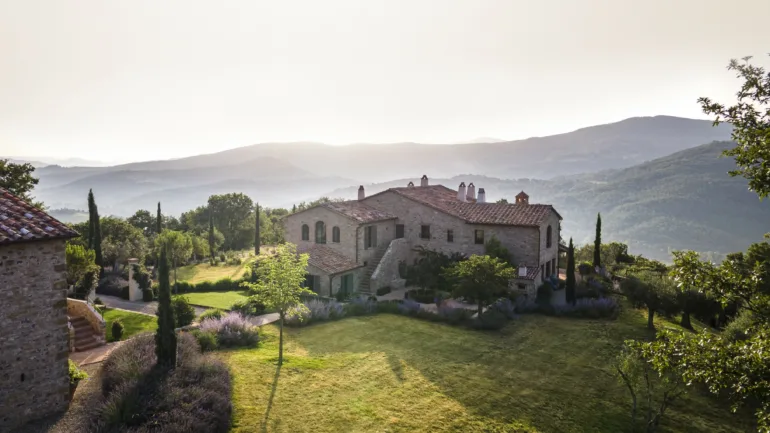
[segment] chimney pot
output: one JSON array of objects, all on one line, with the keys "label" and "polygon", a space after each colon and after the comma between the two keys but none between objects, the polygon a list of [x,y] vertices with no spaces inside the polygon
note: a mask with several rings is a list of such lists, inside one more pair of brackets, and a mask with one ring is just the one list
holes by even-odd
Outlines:
[{"label": "chimney pot", "polygon": [[421,187],[425,187],[429,186],[429,181],[427,175],[423,175],[421,179]]},{"label": "chimney pot", "polygon": [[522,204],[527,205],[528,203],[529,196],[523,191],[520,192],[520,193],[515,196],[515,203],[518,204]]},{"label": "chimney pot", "polygon": [[466,186],[464,182],[461,182],[459,186],[458,191],[457,197],[459,201],[464,202],[466,201]]},{"label": "chimney pot", "polygon": [[486,203],[485,194],[485,189],[483,188],[479,188],[478,195],[477,203]]},{"label": "chimney pot", "polygon": [[358,191],[358,200],[363,200],[365,197],[365,190],[363,186],[364,185],[360,185]]},{"label": "chimney pot", "polygon": [[476,193],[475,186],[472,182],[468,184],[467,191],[467,201],[475,201],[476,199]]}]

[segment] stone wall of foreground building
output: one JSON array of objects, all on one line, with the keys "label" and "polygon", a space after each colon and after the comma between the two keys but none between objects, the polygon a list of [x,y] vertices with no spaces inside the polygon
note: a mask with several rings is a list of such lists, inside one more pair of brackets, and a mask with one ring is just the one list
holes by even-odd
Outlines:
[{"label": "stone wall of foreground building", "polygon": [[0,431],[6,431],[32,420],[66,410],[69,403],[68,355],[69,351],[69,331],[67,321],[65,240],[44,240],[32,242],[19,242],[0,246]]}]

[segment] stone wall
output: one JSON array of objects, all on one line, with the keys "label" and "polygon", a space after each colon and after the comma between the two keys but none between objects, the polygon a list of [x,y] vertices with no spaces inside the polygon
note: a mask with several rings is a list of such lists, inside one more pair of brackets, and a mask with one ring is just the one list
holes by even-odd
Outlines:
[{"label": "stone wall", "polygon": [[[285,240],[298,246],[309,246],[315,243],[315,232],[316,222],[323,221],[326,227],[326,246],[331,248],[340,253],[355,260],[356,258],[356,248],[358,224],[352,220],[338,213],[322,207],[318,207],[305,211],[287,216],[284,220]],[[334,226],[340,227],[340,243],[333,242],[332,232]],[[307,224],[309,229],[309,241],[303,241],[301,236],[303,224]],[[360,236],[363,238],[363,231]]]},{"label": "stone wall", "polygon": [[[388,220],[362,225],[358,228],[359,232],[358,241],[358,252],[357,263],[361,264],[368,263],[375,258],[377,252],[386,249],[395,236],[395,220]],[[370,248],[366,248],[365,241],[365,229],[370,226],[376,226],[377,237],[376,241],[376,245]]]},{"label": "stone wall", "polygon": [[[484,230],[484,242],[495,236],[511,252],[516,263],[524,263],[530,266],[539,264],[538,244],[541,232],[537,228],[494,225],[478,225],[468,224],[460,219],[414,201],[392,192],[386,192],[366,199],[364,203],[378,209],[387,211],[399,217],[395,224],[404,224],[404,237],[412,248],[419,246],[449,254],[453,252],[460,252],[467,255],[485,253],[485,245],[475,243],[475,230]],[[430,225],[430,239],[421,239],[421,225]],[[453,230],[453,242],[448,242],[447,230]],[[410,261],[416,257],[412,254]]]},{"label": "stone wall", "polygon": [[67,315],[71,317],[83,317],[88,321],[97,337],[95,337],[105,343],[106,340],[106,324],[101,314],[95,310],[93,306],[84,301],[70,298],[67,298]]},{"label": "stone wall", "polygon": [[0,247],[0,334],[0,420],[0,431],[6,431],[32,420],[66,410],[69,403],[68,357],[69,332],[67,319],[65,245],[64,240],[55,240],[12,244]]},{"label": "stone wall", "polygon": [[[558,253],[560,230],[560,222],[558,216],[553,211],[548,219],[540,228],[540,243],[539,262],[541,265],[541,277],[544,279],[550,275],[545,275],[545,263],[552,262],[551,271],[552,274],[558,274],[558,270],[553,268],[558,268]],[[547,249],[547,227],[552,226],[552,240],[551,247]]]},{"label": "stone wall", "polygon": [[375,270],[372,274],[370,280],[370,289],[374,294],[379,288],[389,286],[392,288],[403,288],[404,282],[399,273],[398,265],[400,261],[407,261],[411,253],[410,248],[406,240],[402,238],[391,241],[386,251]]}]

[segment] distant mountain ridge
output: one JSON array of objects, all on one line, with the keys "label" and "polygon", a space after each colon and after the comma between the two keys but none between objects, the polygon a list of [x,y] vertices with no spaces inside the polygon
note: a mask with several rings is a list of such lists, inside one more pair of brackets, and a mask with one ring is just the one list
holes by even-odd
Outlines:
[{"label": "distant mountain ridge", "polygon": [[[464,175],[440,179],[430,179],[431,184],[440,183],[455,189],[460,182],[474,182],[477,188],[485,188],[488,202],[507,197],[510,202],[521,189],[529,193],[531,202],[553,204],[563,217],[563,237],[572,237],[578,245],[592,242],[597,211],[602,213],[603,239],[627,242],[633,253],[668,261],[672,249],[686,249],[714,253],[715,258],[731,252],[744,250],[751,243],[761,241],[763,234],[770,231],[770,203],[759,201],[756,195],[748,190],[746,180],[740,177],[731,177],[726,173],[736,166],[731,158],[720,157],[722,151],[735,145],[730,142],[713,142],[627,168],[546,180],[517,179],[507,180],[484,176]],[[395,186],[404,186],[415,177],[382,183],[365,185],[367,195]],[[355,186],[328,192],[326,196],[352,198],[357,194]]]},{"label": "distant mountain ridge", "polygon": [[407,143],[335,146],[312,142],[284,143],[265,143],[208,154],[170,160],[142,162],[106,167],[74,167],[46,166],[35,171],[41,182],[34,192],[36,197],[54,208],[82,209],[89,187],[99,198],[100,211],[126,216],[141,208],[152,208],[161,200],[169,213],[177,214],[205,203],[209,194],[244,191],[265,206],[288,207],[301,201],[313,200],[325,192],[347,186],[430,174],[435,177],[451,177],[461,173],[479,173],[500,179],[573,177],[577,174],[628,167],[706,142],[729,139],[731,127],[723,125],[714,129],[709,121],[662,116],[632,118],[619,122],[585,128],[564,134],[513,141],[448,145]]}]

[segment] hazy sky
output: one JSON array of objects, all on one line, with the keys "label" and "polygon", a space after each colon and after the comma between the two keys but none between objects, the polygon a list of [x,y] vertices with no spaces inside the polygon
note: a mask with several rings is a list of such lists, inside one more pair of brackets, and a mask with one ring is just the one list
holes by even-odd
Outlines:
[{"label": "hazy sky", "polygon": [[140,160],[185,156],[270,141],[315,141],[333,144],[406,141],[448,143],[482,136],[513,139],[558,133],[635,116],[663,114],[703,118],[695,99],[702,95],[732,102],[738,81],[725,68],[730,58],[753,55],[764,65],[770,65],[770,0],[499,0],[347,0],[267,1],[129,0],[0,0],[0,155],[75,157],[108,160]]}]

